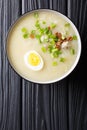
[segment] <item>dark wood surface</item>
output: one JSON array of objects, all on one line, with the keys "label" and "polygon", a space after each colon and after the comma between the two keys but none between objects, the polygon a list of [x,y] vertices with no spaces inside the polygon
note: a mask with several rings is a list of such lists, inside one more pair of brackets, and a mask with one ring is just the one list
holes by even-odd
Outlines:
[{"label": "dark wood surface", "polygon": [[[0,0],[0,130],[87,130],[87,80],[86,76],[87,72],[87,0]],[[14,21],[24,13],[33,9],[37,9],[40,8],[44,8],[53,9],[59,11],[67,16],[73,21],[80,33],[82,42],[82,51],[80,60],[77,66],[73,72],[66,78],[58,82],[52,84],[48,84],[44,85],[32,83],[25,80],[16,74],[10,66],[7,59],[5,47],[6,43],[6,38],[9,27],[14,23]]]}]

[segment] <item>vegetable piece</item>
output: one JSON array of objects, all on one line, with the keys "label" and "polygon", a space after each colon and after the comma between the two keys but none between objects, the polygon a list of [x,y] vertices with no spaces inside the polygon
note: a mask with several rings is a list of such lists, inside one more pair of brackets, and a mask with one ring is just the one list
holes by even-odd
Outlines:
[{"label": "vegetable piece", "polygon": [[56,24],[55,23],[51,23],[50,27],[52,28],[52,29],[56,27]]},{"label": "vegetable piece", "polygon": [[56,43],[58,41],[58,37],[56,35],[52,34],[51,35],[50,33],[49,38],[55,41]]},{"label": "vegetable piece", "polygon": [[41,35],[39,34],[37,34],[35,35],[36,39],[40,39],[41,37]]},{"label": "vegetable piece", "polygon": [[36,30],[32,30],[31,33],[32,34],[36,35],[34,34],[36,34]]},{"label": "vegetable piece", "polygon": [[70,27],[70,23],[66,23],[65,26],[66,27]]},{"label": "vegetable piece", "polygon": [[24,27],[20,30],[24,33],[28,32],[28,30]]},{"label": "vegetable piece", "polygon": [[42,35],[41,38],[41,42],[48,42],[49,38],[48,40],[48,35]]},{"label": "vegetable piece", "polygon": [[77,40],[77,36],[75,35],[73,35],[73,40]]},{"label": "vegetable piece", "polygon": [[76,49],[72,48],[71,47],[70,52],[73,56],[75,54],[75,50]]},{"label": "vegetable piece", "polygon": [[43,46],[41,49],[44,53],[47,51],[46,47]]},{"label": "vegetable piece", "polygon": [[44,30],[44,34],[49,34],[49,30],[47,26]]},{"label": "vegetable piece", "polygon": [[38,20],[37,20],[35,24],[35,26],[38,28],[36,29],[40,29],[40,24]]},{"label": "vegetable piece", "polygon": [[52,65],[55,66],[57,66],[58,65],[57,61],[53,61]]},{"label": "vegetable piece", "polygon": [[28,33],[24,33],[26,34],[23,34],[23,37],[26,38],[24,39],[29,38],[29,34]]},{"label": "vegetable piece", "polygon": [[60,62],[65,62],[65,58],[61,57],[60,60]]},{"label": "vegetable piece", "polygon": [[52,53],[52,51],[54,47],[54,46],[50,44],[48,47],[48,52]]},{"label": "vegetable piece", "polygon": [[41,23],[46,24],[46,22],[44,21]]},{"label": "vegetable piece", "polygon": [[38,18],[39,16],[38,12],[35,12],[34,15],[35,18]]},{"label": "vegetable piece", "polygon": [[48,34],[49,40],[51,38],[52,32],[50,29]]},{"label": "vegetable piece", "polygon": [[23,32],[23,36],[25,39],[29,37],[29,35],[28,30],[24,27],[20,30]]},{"label": "vegetable piece", "polygon": [[43,35],[44,33],[44,28],[39,28],[39,30],[38,30],[40,35]]},{"label": "vegetable piece", "polygon": [[53,49],[52,50],[51,56],[54,58],[57,58],[62,52],[56,48],[55,48]]},{"label": "vegetable piece", "polygon": [[50,43],[51,45],[55,45],[55,41],[52,39],[50,39]]}]

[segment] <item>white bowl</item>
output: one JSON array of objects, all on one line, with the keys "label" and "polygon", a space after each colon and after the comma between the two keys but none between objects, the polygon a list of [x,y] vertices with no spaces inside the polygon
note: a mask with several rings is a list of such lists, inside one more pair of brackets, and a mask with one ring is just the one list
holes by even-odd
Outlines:
[{"label": "white bowl", "polygon": [[[67,72],[62,76],[59,78],[54,79],[56,80],[46,81],[47,82],[39,81],[39,82],[34,80],[30,80],[26,78],[18,72],[17,71],[14,67],[14,65],[12,65],[10,59],[8,55],[7,44],[6,45],[7,56],[11,66],[12,66],[12,67],[17,73],[18,74],[25,79],[31,82],[43,84],[53,83],[61,80],[68,76],[74,69],[77,65],[79,61],[81,53],[81,39],[78,31],[76,27],[72,21],[67,17],[59,12],[53,10],[47,9],[37,9],[39,10],[34,10],[26,13],[24,14],[19,18],[18,19],[11,27],[10,30],[12,29],[17,22],[19,20],[23,17],[28,14],[34,13],[36,11],[48,11],[59,15],[68,22],[69,22],[74,30],[78,40],[78,45],[77,56],[75,61],[71,68],[70,68],[68,72]],[[9,31],[8,34],[9,36]],[[8,35],[7,38],[8,40]]]}]

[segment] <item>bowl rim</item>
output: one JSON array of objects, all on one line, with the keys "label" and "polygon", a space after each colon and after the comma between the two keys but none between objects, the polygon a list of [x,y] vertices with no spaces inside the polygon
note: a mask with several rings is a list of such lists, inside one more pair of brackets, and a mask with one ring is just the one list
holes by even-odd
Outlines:
[{"label": "bowl rim", "polygon": [[[52,9],[49,9],[41,8],[39,9],[35,9],[28,11],[24,13],[13,22],[10,26],[8,30],[6,38],[6,42],[5,46],[7,59],[9,63],[9,64],[16,74],[20,76],[20,78],[24,78],[22,79],[29,81],[27,82],[42,84],[49,84],[61,81],[62,80],[68,76],[69,75],[70,75],[73,70],[74,70],[78,63],[80,59],[81,55],[82,47],[81,42],[82,44],[81,39],[79,32],[77,28],[70,18],[62,13],[56,10]],[[79,44],[78,49],[78,50],[75,62],[74,63],[68,71],[62,76],[58,78],[52,80],[46,81],[42,81],[32,80],[25,77],[19,72],[18,72],[14,66],[11,62],[10,58],[9,57],[7,48],[8,44],[7,45],[8,41],[7,43],[9,35],[12,29],[14,28],[15,24],[25,16],[29,14],[31,14],[35,12],[37,12],[35,11],[39,12],[43,11],[52,12],[56,14],[58,14],[67,21],[69,22],[76,34],[78,38],[78,44],[79,42],[78,46]]]}]

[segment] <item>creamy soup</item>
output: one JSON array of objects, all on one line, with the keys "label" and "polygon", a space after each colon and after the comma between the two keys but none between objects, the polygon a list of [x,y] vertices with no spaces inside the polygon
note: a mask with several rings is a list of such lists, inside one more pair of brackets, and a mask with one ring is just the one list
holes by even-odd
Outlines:
[{"label": "creamy soup", "polygon": [[19,19],[16,23],[12,28],[9,33],[7,41],[7,52],[9,59],[10,62],[12,66],[16,71],[19,74],[26,79],[30,81],[39,82],[47,82],[55,80],[62,77],[64,75],[68,72],[76,60],[78,47],[78,39],[76,34],[72,27],[71,23],[70,22],[65,20],[60,14],[53,12],[42,10],[44,11],[38,11],[30,13],[28,13]]}]

